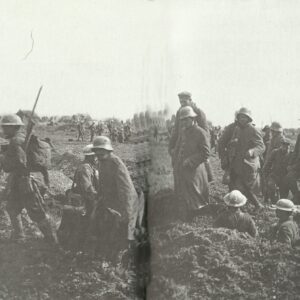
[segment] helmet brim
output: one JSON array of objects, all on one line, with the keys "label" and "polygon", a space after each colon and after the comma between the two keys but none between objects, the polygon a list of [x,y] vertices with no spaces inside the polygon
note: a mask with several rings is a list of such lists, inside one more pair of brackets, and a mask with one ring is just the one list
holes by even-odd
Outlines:
[{"label": "helmet brim", "polygon": [[227,206],[234,207],[241,207],[245,205],[247,201],[247,200],[246,198],[241,201],[240,203],[236,203],[234,204],[230,202],[230,199],[224,198],[224,201]]},{"label": "helmet brim", "polygon": [[94,151],[98,149],[103,149],[109,151],[113,151],[113,148],[109,146],[93,146],[92,151]]}]

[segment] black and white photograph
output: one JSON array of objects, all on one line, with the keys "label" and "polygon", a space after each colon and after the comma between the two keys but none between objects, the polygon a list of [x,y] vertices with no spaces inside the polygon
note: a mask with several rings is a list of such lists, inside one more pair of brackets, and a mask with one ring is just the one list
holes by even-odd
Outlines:
[{"label": "black and white photograph", "polygon": [[205,300],[216,299],[289,300],[300,299],[300,1],[292,0],[36,0],[1,0],[0,5],[0,300]]}]

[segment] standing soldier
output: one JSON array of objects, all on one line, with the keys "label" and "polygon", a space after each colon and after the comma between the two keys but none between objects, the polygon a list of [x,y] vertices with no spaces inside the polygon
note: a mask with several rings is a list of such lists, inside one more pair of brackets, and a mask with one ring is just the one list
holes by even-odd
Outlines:
[{"label": "standing soldier", "polygon": [[110,139],[104,136],[99,136],[94,139],[93,149],[99,161],[99,198],[100,200],[96,218],[100,221],[99,228],[101,232],[99,235],[100,241],[100,246],[102,249],[102,255],[115,259],[118,252],[128,244],[130,248],[134,246],[138,206],[138,196],[128,171],[122,160],[117,156],[113,154],[113,150]]},{"label": "standing soldier", "polygon": [[181,132],[177,141],[173,156],[174,182],[175,188],[175,192],[177,196],[178,208],[184,219],[191,219],[203,205],[208,204],[209,198],[209,193],[208,180],[205,166],[205,162],[208,160],[210,151],[208,138],[206,132],[198,126],[195,120],[197,115],[191,107],[187,106],[180,109],[180,128]]},{"label": "standing soldier", "polygon": [[284,137],[281,141],[281,147],[278,149],[274,149],[270,155],[269,159],[265,163],[263,170],[264,177],[266,180],[267,187],[267,191],[266,195],[268,198],[264,200],[272,199],[271,200],[274,204],[278,199],[276,193],[278,187],[279,193],[281,198],[287,198],[288,196],[289,190],[284,179],[288,172],[287,170],[289,163],[291,159],[291,153],[289,152],[290,146],[290,141]]},{"label": "standing soldier", "polygon": [[252,124],[252,118],[250,110],[246,108],[241,108],[237,114],[237,121],[238,127],[235,128],[233,136],[231,140],[232,156],[230,170],[230,176],[233,190],[234,189],[241,191],[254,206],[258,209],[264,207],[257,198],[254,191],[256,184],[259,179],[259,175],[258,171],[260,167],[259,157],[265,149],[262,137],[259,131]]},{"label": "standing soldier", "polygon": [[56,231],[45,209],[45,202],[36,182],[30,174],[27,165],[27,158],[24,149],[25,136],[21,132],[21,127],[24,125],[20,118],[16,115],[4,115],[1,121],[1,124],[5,138],[10,140],[8,147],[5,153],[1,158],[1,164],[5,172],[10,174],[6,191],[8,200],[7,203],[7,211],[10,217],[14,231],[13,238],[23,241],[25,238],[21,216],[21,212],[23,208],[26,208],[29,216],[38,226],[47,241],[54,245],[58,245]]},{"label": "standing soldier", "polygon": [[231,170],[231,166],[232,161],[235,151],[234,143],[237,135],[238,129],[237,113],[236,111],[234,122],[225,127],[223,133],[222,133],[218,142],[218,151],[221,162],[221,167],[225,172],[223,178],[223,183],[228,185],[229,187],[229,191],[233,191],[233,181],[231,177],[230,178]]},{"label": "standing soldier", "polygon": [[84,142],[84,130],[83,121],[80,121],[77,126],[78,132],[78,137],[77,141],[79,141],[80,138],[82,142],[83,140]]},{"label": "standing soldier", "polygon": [[93,142],[94,137],[96,129],[95,122],[93,121],[89,128],[90,130],[90,142]]},{"label": "standing soldier", "polygon": [[297,140],[295,146],[291,159],[291,161],[288,167],[288,173],[286,177],[285,178],[285,183],[293,195],[293,200],[295,204],[300,204],[300,187],[299,183],[300,177],[300,134],[298,134]]},{"label": "standing soldier", "polygon": [[265,158],[265,162],[268,161],[269,158],[273,150],[281,147],[281,142],[283,138],[283,129],[280,123],[276,122],[272,122],[270,129],[271,133],[269,142],[267,143],[267,147],[265,153],[266,153]]},{"label": "standing soldier", "polygon": [[[192,101],[192,97],[191,93],[185,91],[178,94],[179,100],[181,107],[185,107],[187,106],[191,107],[196,115],[195,120],[197,122],[198,126],[202,128],[206,132],[208,139],[209,137],[209,127],[207,122],[205,113],[200,109],[196,106],[196,104]],[[175,149],[176,143],[179,137],[180,131],[180,117],[179,113],[180,109],[176,113],[174,129],[171,136],[169,144],[169,152],[171,156]],[[208,159],[206,163],[205,161],[205,166],[207,173],[209,182],[213,180],[213,176],[211,167],[209,162]]]}]

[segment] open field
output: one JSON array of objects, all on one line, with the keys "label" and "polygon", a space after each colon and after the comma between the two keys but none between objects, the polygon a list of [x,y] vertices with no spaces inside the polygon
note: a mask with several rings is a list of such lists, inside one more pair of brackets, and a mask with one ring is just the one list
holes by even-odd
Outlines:
[{"label": "open field", "polygon": [[[151,253],[151,271],[152,277],[147,290],[148,299],[300,299],[300,251],[288,249],[278,244],[269,245],[268,236],[268,227],[276,221],[274,212],[267,209],[254,217],[259,230],[259,237],[255,240],[244,234],[229,230],[211,228],[217,210],[222,209],[222,197],[228,189],[221,182],[222,173],[220,169],[218,160],[214,155],[211,159],[216,179],[211,185],[211,202],[216,204],[216,210],[211,210],[196,218],[190,224],[174,220],[172,200],[172,171],[166,143],[155,143],[151,141],[137,144],[115,144],[115,151],[125,162],[131,173],[136,185],[143,184],[135,164],[142,156],[151,156],[152,160],[148,180],[150,185],[149,214]],[[11,227],[7,218],[2,210],[0,226],[0,299],[116,299],[135,299],[134,292],[137,279],[120,264],[113,265],[98,258],[94,260],[80,253],[58,253],[43,243],[33,224],[25,223],[30,240],[22,245],[11,242],[8,238]],[[51,197],[62,193],[71,186],[71,177],[81,156],[82,143],[74,141],[77,132],[71,131],[59,131],[52,127],[48,130],[41,128],[37,131],[41,137],[50,137],[57,150],[53,155],[53,168],[51,172],[52,186],[48,202],[53,215],[59,220],[59,205]],[[244,208],[251,212],[251,207]],[[1,185],[5,184],[2,178]]]}]

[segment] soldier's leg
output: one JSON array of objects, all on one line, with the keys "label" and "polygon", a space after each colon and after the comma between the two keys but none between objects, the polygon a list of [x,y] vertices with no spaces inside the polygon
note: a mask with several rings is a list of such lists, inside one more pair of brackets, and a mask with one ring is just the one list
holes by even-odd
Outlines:
[{"label": "soldier's leg", "polygon": [[55,225],[51,221],[50,217],[47,215],[43,198],[39,191],[37,184],[32,179],[31,184],[32,191],[27,193],[23,196],[25,208],[26,208],[29,216],[32,220],[37,223],[38,227],[41,231],[48,242],[52,244],[58,244],[58,240],[57,238]]},{"label": "soldier's leg", "polygon": [[294,171],[290,171],[286,176],[284,180],[284,183],[292,193],[293,194],[294,202],[299,202],[300,198],[300,193],[298,189],[297,182],[297,176],[298,174]]},{"label": "soldier's leg", "polygon": [[13,229],[13,233],[11,237],[11,238],[19,240],[21,240],[25,238],[21,215],[21,212],[23,208],[23,203],[21,197],[17,197],[19,196],[14,192],[9,195],[7,204],[6,209],[9,215]]},{"label": "soldier's leg", "polygon": [[273,204],[276,203],[277,200],[276,195],[276,184],[275,180],[271,177],[270,176],[267,180],[267,184],[266,189],[267,187],[267,193]]}]

